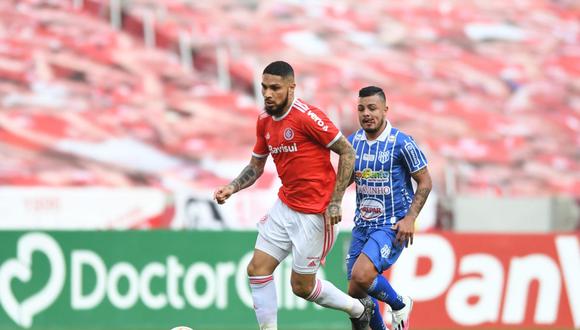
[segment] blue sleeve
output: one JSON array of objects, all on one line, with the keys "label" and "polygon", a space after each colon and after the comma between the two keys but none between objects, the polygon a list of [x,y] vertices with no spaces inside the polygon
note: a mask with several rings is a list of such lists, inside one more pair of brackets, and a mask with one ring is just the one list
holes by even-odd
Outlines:
[{"label": "blue sleeve", "polygon": [[350,144],[353,145],[354,135],[355,137],[356,132],[348,136],[348,138],[347,138]]},{"label": "blue sleeve", "polygon": [[398,139],[399,149],[403,157],[406,166],[410,173],[413,173],[427,166],[427,160],[424,154],[420,149],[412,137],[404,134],[399,134],[400,138]]}]

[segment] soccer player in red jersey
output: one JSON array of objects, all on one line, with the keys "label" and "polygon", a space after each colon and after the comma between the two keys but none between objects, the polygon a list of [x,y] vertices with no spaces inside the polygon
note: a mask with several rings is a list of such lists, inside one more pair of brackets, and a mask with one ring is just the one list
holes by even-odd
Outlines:
[{"label": "soccer player in red jersey", "polygon": [[[265,112],[258,116],[256,134],[257,139],[250,162],[230,184],[218,188],[214,194],[215,200],[221,205],[233,194],[252,185],[263,172],[267,156],[271,154],[282,183],[277,200],[264,219],[258,223],[258,235],[253,256],[247,268],[255,310],[260,329],[277,329],[277,303],[276,290],[272,274],[281,261],[291,253],[293,257],[291,284],[294,294],[325,307],[345,311],[350,317],[354,329],[366,329],[375,305],[369,297],[358,300],[337,289],[331,282],[315,278],[317,272],[334,243],[338,230],[334,225],[341,221],[341,204],[344,193],[353,172],[354,160],[354,150],[348,141],[322,111],[295,97],[294,71],[287,62],[277,61],[270,64],[264,69],[262,77],[262,93],[265,104]],[[330,159],[330,150],[340,155],[337,173],[333,169]]]}]

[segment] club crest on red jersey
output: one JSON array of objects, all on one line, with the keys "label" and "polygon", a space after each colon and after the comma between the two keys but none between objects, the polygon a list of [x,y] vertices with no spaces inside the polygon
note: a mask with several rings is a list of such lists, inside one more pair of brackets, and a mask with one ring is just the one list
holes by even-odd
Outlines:
[{"label": "club crest on red jersey", "polygon": [[294,136],[294,133],[292,129],[290,128],[286,128],[284,131],[284,138],[289,141],[290,140],[292,140]]}]

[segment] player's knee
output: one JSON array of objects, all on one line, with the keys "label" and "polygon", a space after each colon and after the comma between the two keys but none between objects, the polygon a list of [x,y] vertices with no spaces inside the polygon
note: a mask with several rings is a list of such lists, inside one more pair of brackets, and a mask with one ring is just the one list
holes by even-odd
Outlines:
[{"label": "player's knee", "polygon": [[359,290],[357,290],[357,286],[354,283],[350,282],[348,288],[348,294],[352,297],[353,297],[357,294]]},{"label": "player's knee", "polygon": [[275,265],[273,268],[271,265],[267,264],[257,261],[253,258],[248,265],[246,269],[248,277],[249,276],[264,276],[273,274],[273,273],[275,269]]},{"label": "player's knee", "polygon": [[295,280],[291,282],[291,284],[292,290],[295,295],[305,299],[308,298],[314,289],[314,284],[306,281]]},{"label": "player's knee", "polygon": [[351,280],[352,281],[349,281],[348,289],[348,293],[351,297],[358,298],[363,298],[367,296],[367,292],[359,287],[358,285]]},{"label": "player's knee", "polygon": [[247,267],[247,275],[250,276],[259,276],[260,274],[260,267],[255,263],[253,259],[251,260]]},{"label": "player's knee", "polygon": [[[353,287],[356,286],[357,288],[353,288],[353,291],[357,289],[361,289],[366,291],[371,285],[373,281],[375,276],[374,274],[362,271],[358,271],[359,270],[353,270],[352,275],[351,282],[354,283]],[[349,290],[350,292],[350,287]]]}]

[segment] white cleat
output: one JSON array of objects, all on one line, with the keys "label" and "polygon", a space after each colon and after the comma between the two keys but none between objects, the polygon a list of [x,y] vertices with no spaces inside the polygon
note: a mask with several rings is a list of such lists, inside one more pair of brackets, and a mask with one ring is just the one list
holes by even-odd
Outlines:
[{"label": "white cleat", "polygon": [[277,325],[275,324],[264,324],[260,325],[260,330],[277,330]]},{"label": "white cleat", "polygon": [[403,296],[402,299],[405,307],[400,310],[396,311],[392,311],[392,330],[408,330],[409,328],[410,313],[411,313],[413,305],[413,300],[407,296]]}]

